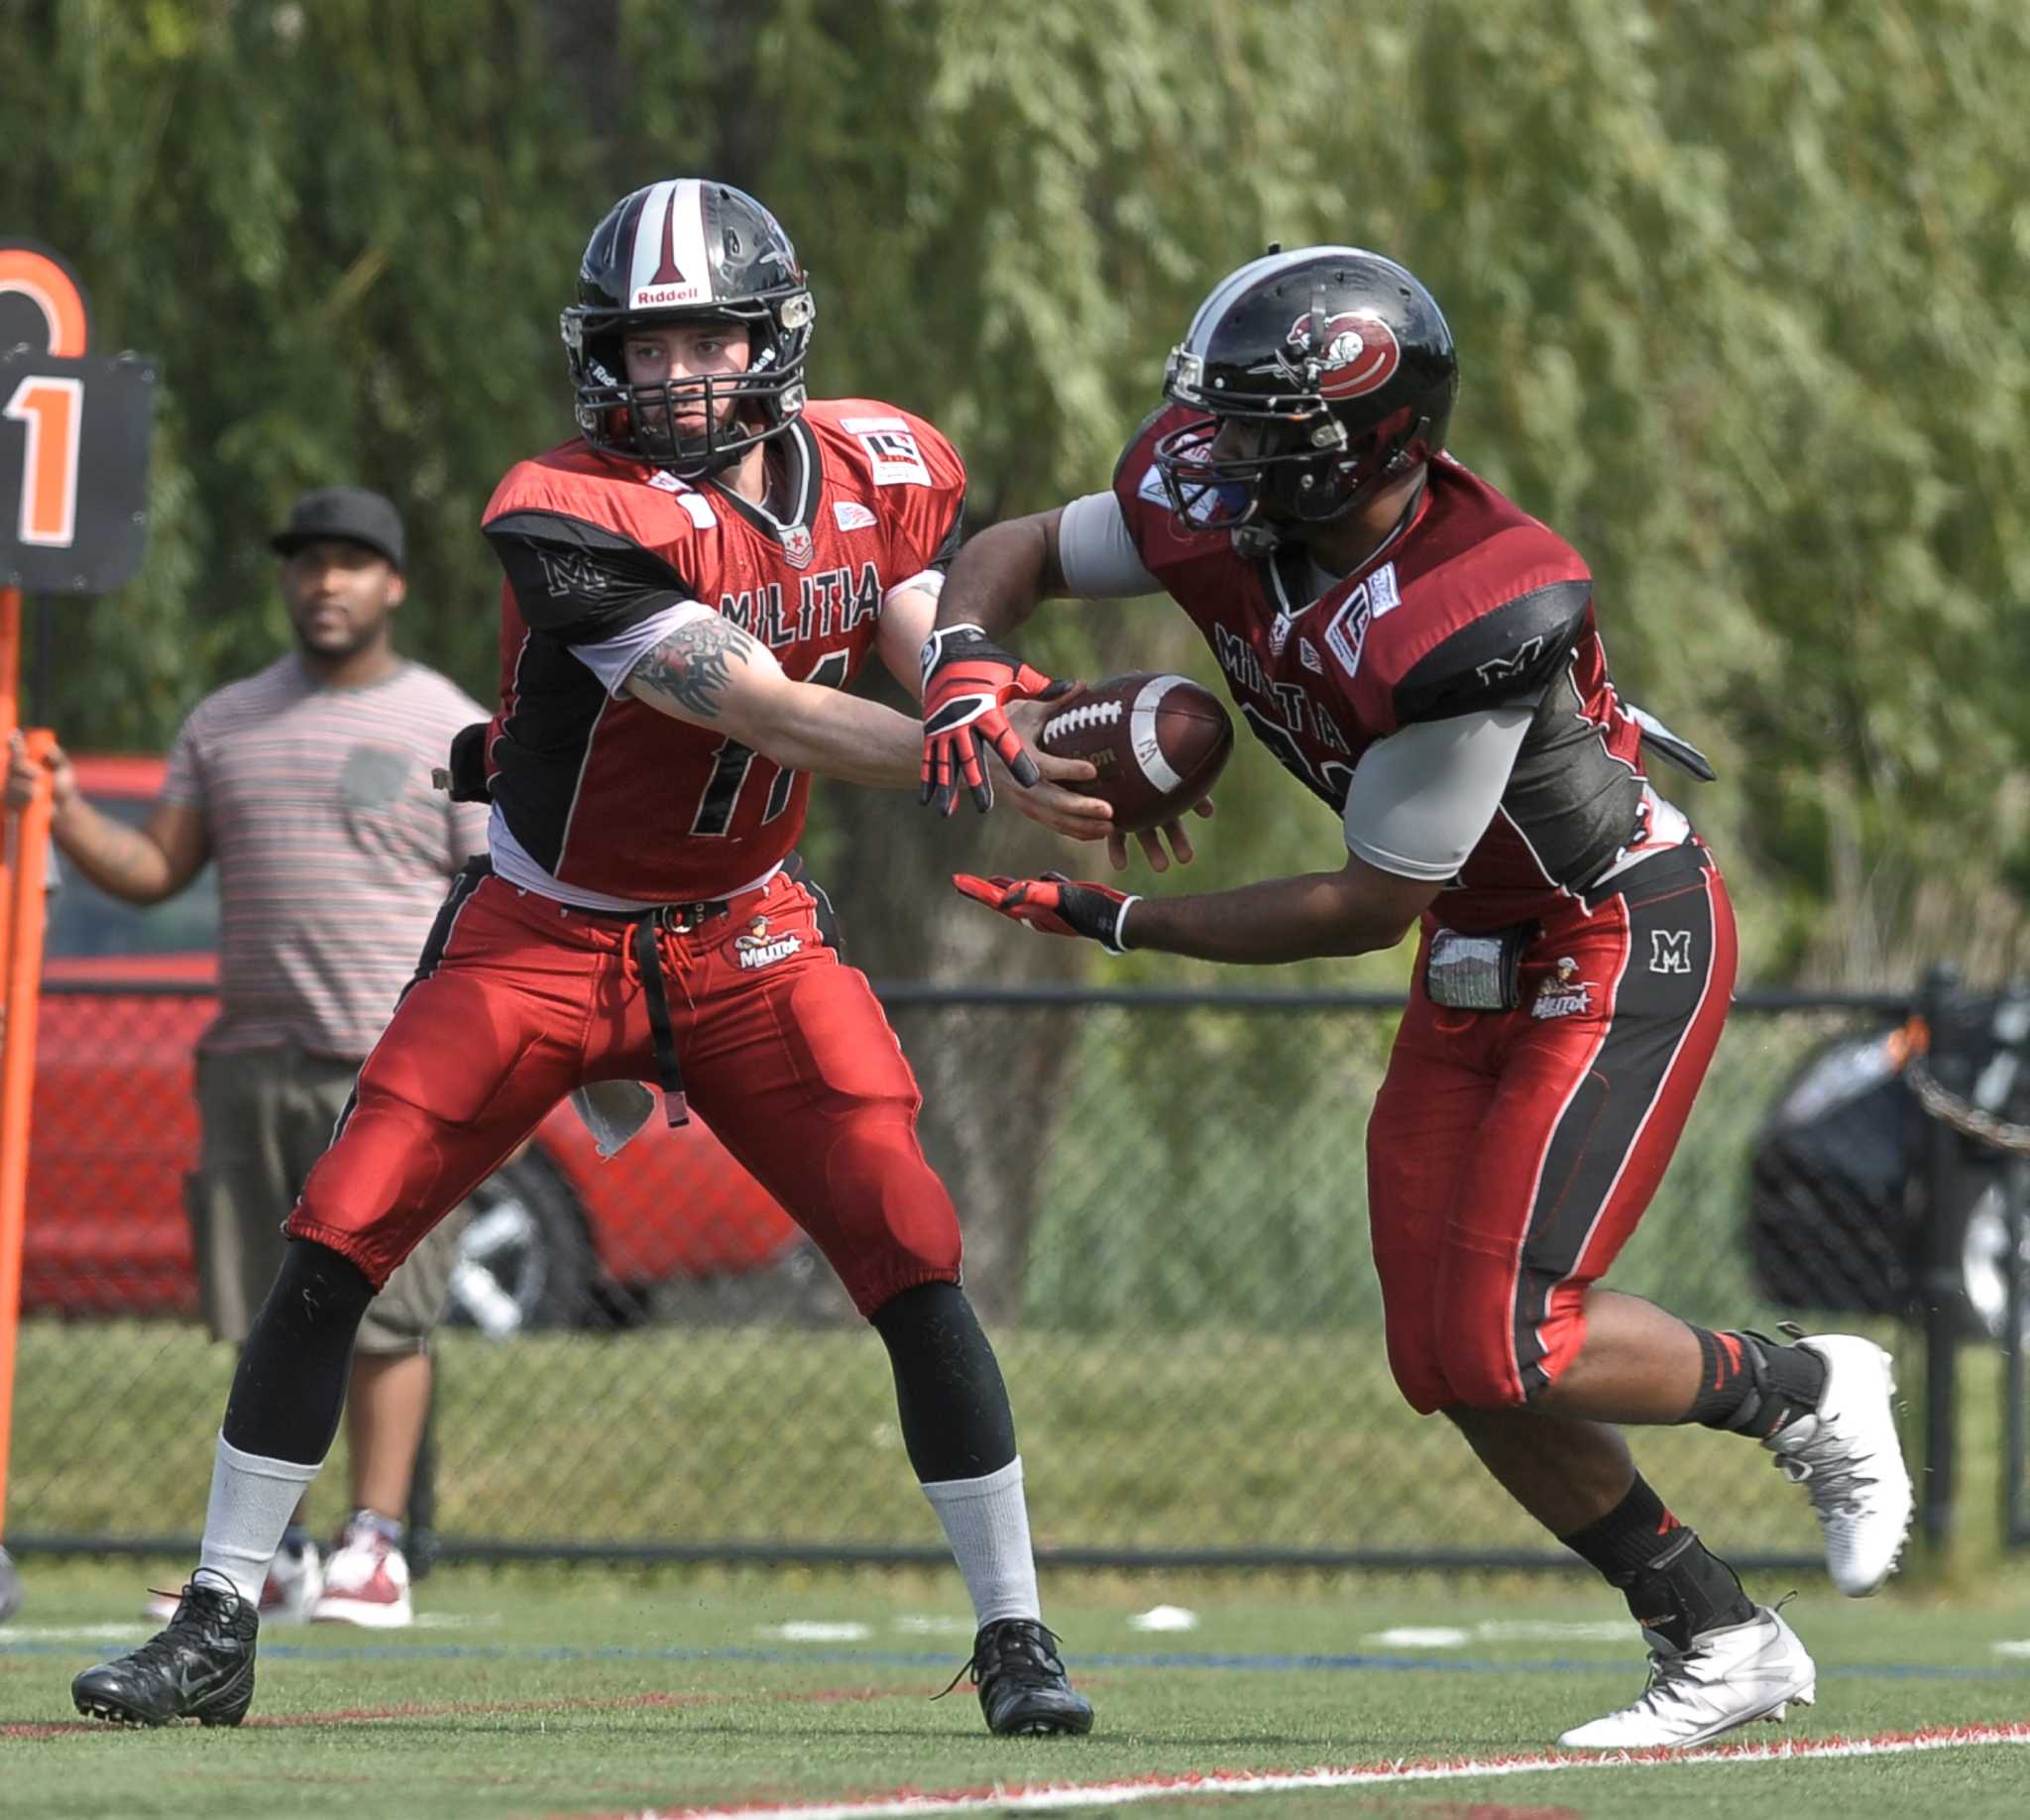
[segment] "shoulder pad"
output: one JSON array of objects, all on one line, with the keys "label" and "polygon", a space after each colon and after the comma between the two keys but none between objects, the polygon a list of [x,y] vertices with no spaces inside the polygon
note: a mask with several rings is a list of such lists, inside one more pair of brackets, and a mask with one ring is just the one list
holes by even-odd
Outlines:
[{"label": "shoulder pad", "polygon": [[963,460],[945,434],[924,418],[882,400],[866,398],[815,400],[805,408],[804,419],[828,450],[839,451],[863,478],[878,486],[905,485],[962,491],[966,482]]},{"label": "shoulder pad", "polygon": [[482,516],[482,522],[514,511],[556,511],[594,519],[609,514],[604,502],[613,497],[615,481],[647,478],[645,469],[631,476],[614,463],[588,455],[582,443],[570,443],[516,463],[502,477]]},{"label": "shoulder pad", "polygon": [[1543,586],[1474,618],[1415,661],[1393,688],[1397,724],[1437,720],[1536,698],[1566,663],[1585,626],[1593,595],[1590,580],[1568,580]]}]

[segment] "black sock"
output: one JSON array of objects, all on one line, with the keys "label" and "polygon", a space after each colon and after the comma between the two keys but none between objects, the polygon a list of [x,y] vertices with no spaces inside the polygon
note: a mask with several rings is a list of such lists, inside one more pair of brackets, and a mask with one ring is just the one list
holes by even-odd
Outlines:
[{"label": "black sock", "polygon": [[326,1246],[303,1238],[288,1243],[278,1277],[253,1323],[237,1367],[222,1427],[226,1441],[246,1453],[307,1465],[320,1464],[337,1434],[356,1329],[376,1291],[359,1268]]},{"label": "black sock", "polygon": [[1780,1346],[1751,1331],[1714,1332],[1693,1326],[1702,1354],[1701,1385],[1685,1420],[1715,1428],[1748,1432],[1765,1439],[1817,1408],[1828,1371],[1820,1355],[1797,1346]]},{"label": "black sock", "polygon": [[1701,1632],[1748,1621],[1754,1610],[1730,1567],[1703,1546],[1695,1532],[1681,1525],[1638,1474],[1629,1493],[1611,1513],[1559,1539],[1598,1569],[1609,1582],[1624,1592],[1631,1612],[1640,1626],[1659,1635],[1681,1651]]},{"label": "black sock", "polygon": [[1012,1414],[997,1361],[965,1296],[956,1285],[936,1282],[917,1286],[891,1299],[869,1317],[890,1352],[905,1449],[920,1482],[928,1484],[983,1477],[1008,1465],[1017,1456]]},{"label": "black sock", "polygon": [[1645,1566],[1665,1549],[1683,1528],[1638,1472],[1624,1499],[1604,1517],[1558,1539],[1600,1571],[1612,1583],[1621,1585],[1623,1575]]}]

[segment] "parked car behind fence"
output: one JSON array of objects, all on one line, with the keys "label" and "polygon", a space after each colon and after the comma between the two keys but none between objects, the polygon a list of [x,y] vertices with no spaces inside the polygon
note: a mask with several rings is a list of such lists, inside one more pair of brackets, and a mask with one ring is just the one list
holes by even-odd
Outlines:
[{"label": "parked car behind fence", "polygon": [[[144,911],[101,893],[65,866],[51,900],[34,1089],[23,1275],[24,1310],[79,1316],[194,1314],[198,1300],[182,1192],[198,1143],[192,1078],[195,1043],[216,1012],[218,901],[211,867],[178,897]],[[801,1236],[786,1214],[698,1119],[673,1132],[658,1118],[617,1157],[604,1161],[574,1111],[560,1104],[528,1143],[477,1192],[452,1288],[448,1318],[500,1335],[535,1325],[603,1324],[633,1309],[656,1285],[767,1270],[796,1250]],[[163,782],[160,757],[77,757],[79,785],[99,809],[139,827]]]}]

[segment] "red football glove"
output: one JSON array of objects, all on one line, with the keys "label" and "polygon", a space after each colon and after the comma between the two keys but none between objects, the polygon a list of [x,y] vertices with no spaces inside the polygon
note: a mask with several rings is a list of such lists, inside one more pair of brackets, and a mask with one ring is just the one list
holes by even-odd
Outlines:
[{"label": "red football glove", "polygon": [[1071,880],[1064,873],[1050,872],[1039,878],[1014,878],[1000,874],[988,880],[972,875],[954,875],[954,884],[961,894],[1041,932],[1096,940],[1114,954],[1125,953],[1124,931],[1127,912],[1140,898],[1097,883]]},{"label": "red football glove", "polygon": [[1012,699],[1050,696],[1068,689],[991,642],[978,625],[962,624],[934,630],[922,649],[924,743],[920,800],[948,817],[956,806],[959,780],[968,785],[977,809],[984,814],[994,800],[980,745],[982,739],[995,749],[1018,783],[1027,788],[1038,782],[1041,773],[1003,711]]}]

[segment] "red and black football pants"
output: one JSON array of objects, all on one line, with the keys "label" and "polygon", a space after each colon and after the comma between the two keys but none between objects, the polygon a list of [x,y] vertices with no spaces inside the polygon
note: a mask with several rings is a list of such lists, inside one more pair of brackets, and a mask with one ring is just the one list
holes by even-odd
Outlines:
[{"label": "red and black football pants", "polygon": [[1524,1405],[1577,1357],[1585,1338],[1584,1297],[1624,1246],[1659,1186],[1719,1040],[1738,968],[1736,930],[1725,886],[1704,848],[1693,842],[1635,865],[1611,894],[1548,919],[1523,956],[1520,1006],[1496,1013],[1435,1006],[1424,991],[1425,934],[1410,1002],[1368,1129],[1368,1167],[1373,1252],[1384,1295],[1389,1360],[1402,1394],[1421,1414],[1455,1406],[1489,1409]]},{"label": "red and black football pants", "polygon": [[[378,1289],[432,1225],[493,1171],[574,1087],[591,1081],[657,1078],[640,966],[628,919],[581,911],[505,883],[479,863],[458,879],[395,1016],[361,1070],[354,1101],[309,1177],[285,1229],[343,1255]],[[864,975],[844,965],[820,934],[817,900],[806,886],[781,873],[686,932],[659,927],[655,938],[688,1097],[716,1134],[821,1247],[864,1315],[915,1284],[959,1281],[961,1242],[953,1204],[918,1143],[919,1087]]]}]

